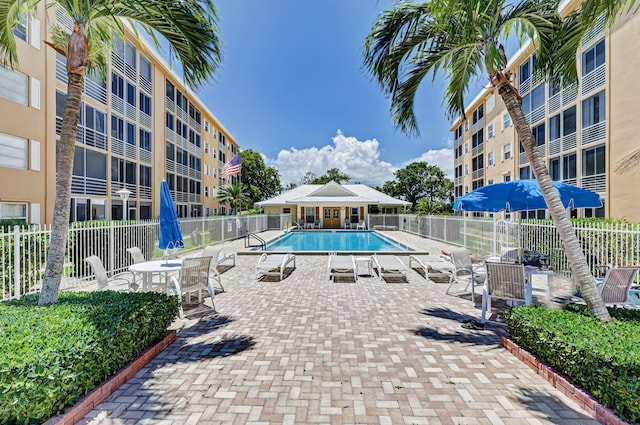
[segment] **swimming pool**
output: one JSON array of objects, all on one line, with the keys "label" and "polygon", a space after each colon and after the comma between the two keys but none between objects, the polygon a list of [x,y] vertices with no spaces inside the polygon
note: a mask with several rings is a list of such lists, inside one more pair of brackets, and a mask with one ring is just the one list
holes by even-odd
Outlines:
[{"label": "swimming pool", "polygon": [[332,231],[318,230],[312,231],[303,231],[291,232],[267,242],[266,251],[295,252],[309,252],[313,251],[324,252],[384,252],[413,251],[412,249],[374,231],[362,231],[336,230]]}]

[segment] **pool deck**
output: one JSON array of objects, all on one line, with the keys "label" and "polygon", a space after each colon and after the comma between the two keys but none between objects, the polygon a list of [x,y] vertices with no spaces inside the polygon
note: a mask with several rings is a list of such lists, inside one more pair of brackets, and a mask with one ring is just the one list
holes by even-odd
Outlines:
[{"label": "pool deck", "polygon": [[[254,276],[257,255],[237,255],[237,265],[221,274],[226,291],[215,296],[219,311],[176,321],[173,327],[178,330],[177,340],[105,401],[85,417],[83,424],[378,424],[598,424],[594,419],[502,347],[500,338],[506,331],[499,324],[483,330],[462,329],[462,320],[480,317],[479,296],[475,306],[463,291],[453,295],[445,295],[447,284],[429,281],[415,270],[409,270],[408,283],[386,283],[373,276],[359,276],[357,282],[327,280],[327,255],[299,255],[296,267],[281,283],[275,279],[257,281]],[[449,246],[401,232],[389,232],[390,236],[421,251],[439,252]],[[242,240],[225,243],[225,251],[246,253]],[[268,240],[280,232],[265,232],[260,236]]]}]

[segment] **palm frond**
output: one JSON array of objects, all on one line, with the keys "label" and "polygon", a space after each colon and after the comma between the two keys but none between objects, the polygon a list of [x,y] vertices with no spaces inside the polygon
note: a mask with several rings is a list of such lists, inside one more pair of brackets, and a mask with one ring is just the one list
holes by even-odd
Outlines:
[{"label": "palm frond", "polygon": [[168,41],[172,54],[177,57],[182,65],[184,78],[187,84],[193,86],[204,83],[208,79],[214,77],[220,65],[222,56],[221,47],[216,21],[217,17],[215,7],[211,1],[189,0],[174,1],[170,0],[160,1],[138,0],[136,1],[122,1],[106,2],[104,14],[133,21],[151,35],[153,40],[157,40],[152,33],[157,32]]},{"label": "palm frond", "polygon": [[16,26],[20,21],[23,16],[31,16],[37,8],[39,0],[4,0],[0,2],[0,64],[5,64],[12,68],[16,67],[18,63],[14,30]]}]

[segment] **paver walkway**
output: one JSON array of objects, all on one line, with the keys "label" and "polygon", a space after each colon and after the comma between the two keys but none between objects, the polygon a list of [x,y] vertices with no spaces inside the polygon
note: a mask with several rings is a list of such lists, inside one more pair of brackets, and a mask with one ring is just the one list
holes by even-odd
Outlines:
[{"label": "paver walkway", "polygon": [[[502,348],[499,335],[505,330],[496,327],[481,331],[462,329],[461,321],[480,317],[479,306],[473,306],[468,296],[445,295],[446,284],[428,281],[414,270],[409,271],[409,283],[381,283],[377,278],[359,276],[357,283],[327,281],[327,256],[297,256],[297,268],[283,281],[256,281],[253,275],[258,256],[238,255],[236,266],[222,274],[226,292],[216,296],[220,312],[177,322],[179,339],[84,419],[83,423],[104,424],[467,424],[597,424],[571,401]],[[440,251],[440,244],[396,231],[393,236],[422,250]],[[227,249],[240,250],[241,242],[234,242]]]}]

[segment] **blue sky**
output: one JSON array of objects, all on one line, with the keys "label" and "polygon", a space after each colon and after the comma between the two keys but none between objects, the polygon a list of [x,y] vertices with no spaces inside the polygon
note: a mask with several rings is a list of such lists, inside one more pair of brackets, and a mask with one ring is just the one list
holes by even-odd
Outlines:
[{"label": "blue sky", "polygon": [[279,169],[283,183],[298,182],[308,170],[318,175],[335,166],[345,172],[355,181],[377,185],[393,179],[393,171],[417,160],[426,160],[441,167],[447,174],[452,174],[453,164],[451,145],[450,122],[446,119],[442,105],[443,85],[438,81],[433,87],[430,80],[424,82],[419,92],[416,108],[421,136],[410,138],[395,129],[389,114],[389,102],[363,68],[362,47],[364,39],[379,13],[393,4],[391,0],[218,0],[217,4],[221,37],[224,43],[224,60],[217,80],[197,90],[198,95],[244,149],[252,149],[263,154],[268,164]]}]

